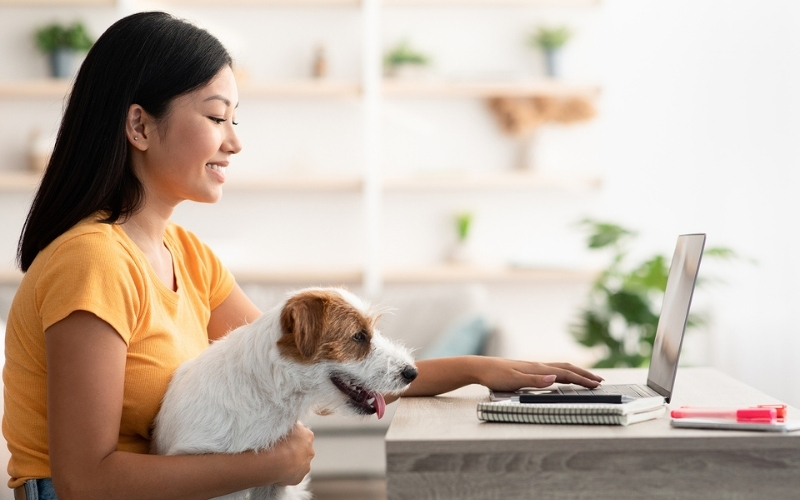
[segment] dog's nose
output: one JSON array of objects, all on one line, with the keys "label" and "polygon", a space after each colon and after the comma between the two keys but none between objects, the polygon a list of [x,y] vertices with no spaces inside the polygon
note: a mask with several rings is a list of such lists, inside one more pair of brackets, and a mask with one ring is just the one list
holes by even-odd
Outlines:
[{"label": "dog's nose", "polygon": [[408,365],[402,370],[401,374],[404,380],[408,383],[412,382],[416,378],[418,374],[417,370],[414,366]]}]

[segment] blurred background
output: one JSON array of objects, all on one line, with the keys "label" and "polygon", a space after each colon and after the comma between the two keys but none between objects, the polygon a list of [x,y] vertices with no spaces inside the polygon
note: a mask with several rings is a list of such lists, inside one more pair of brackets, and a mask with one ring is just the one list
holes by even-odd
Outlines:
[{"label": "blurred background", "polygon": [[[286,291],[306,285],[343,285],[398,310],[386,328],[416,347],[435,343],[447,353],[473,342],[482,352],[545,361],[568,361],[587,367],[609,357],[608,345],[583,346],[575,337],[594,281],[611,263],[615,248],[589,249],[586,238],[600,226],[579,223],[586,218],[635,233],[624,240],[625,264],[631,270],[658,255],[670,256],[679,233],[706,232],[709,246],[734,251],[736,258],[706,258],[692,308],[705,319],[687,334],[682,361],[684,365],[711,366],[791,404],[800,407],[800,329],[793,314],[800,303],[798,251],[800,99],[800,4],[792,0],[682,0],[641,2],[634,0],[207,0],[0,0],[0,211],[0,266],[3,288],[0,315],[5,315],[19,277],[13,266],[18,236],[81,53],[71,57],[61,78],[53,78],[41,33],[55,22],[69,29],[79,22],[92,40],[116,20],[137,10],[166,10],[199,24],[218,36],[234,55],[240,92],[237,130],[246,146],[230,167],[223,201],[211,206],[184,203],[173,218],[209,242],[262,308],[275,304]],[[624,336],[625,321],[611,319],[612,336]],[[643,295],[658,314],[659,295],[648,291]],[[628,339],[631,350],[646,353],[647,347]],[[476,317],[486,334],[475,343]],[[439,332],[425,330],[419,323],[440,324]],[[443,317],[447,301],[460,303]]]}]

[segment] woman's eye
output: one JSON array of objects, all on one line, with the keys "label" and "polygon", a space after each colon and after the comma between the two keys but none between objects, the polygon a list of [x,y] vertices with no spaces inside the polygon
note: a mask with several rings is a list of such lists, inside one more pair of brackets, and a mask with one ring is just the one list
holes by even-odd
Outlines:
[{"label": "woman's eye", "polygon": [[239,122],[235,121],[231,121],[231,124],[234,125],[239,125]]},{"label": "woman's eye", "polygon": [[220,124],[228,120],[225,119],[223,118],[212,117],[208,117],[209,119],[218,124]]}]

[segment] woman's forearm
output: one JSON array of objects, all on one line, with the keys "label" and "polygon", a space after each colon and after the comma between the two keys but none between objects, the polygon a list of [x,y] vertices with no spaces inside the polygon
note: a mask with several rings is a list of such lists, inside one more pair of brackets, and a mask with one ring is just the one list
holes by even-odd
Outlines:
[{"label": "woman's forearm", "polygon": [[[112,498],[116,499],[181,500],[206,499],[248,488],[269,483],[270,462],[280,461],[279,457],[271,457],[266,453],[259,457],[251,452],[234,455],[193,455],[171,456],[144,455],[117,451],[109,455],[97,466],[96,470],[79,473],[74,469],[67,473],[62,473],[57,469],[53,469],[53,482],[60,500],[80,499],[85,500]],[[279,479],[275,473],[274,482]]]},{"label": "woman's forearm", "polygon": [[567,363],[545,363],[513,360],[486,356],[460,356],[456,357],[421,360],[417,362],[418,376],[403,393],[398,396],[386,396],[387,403],[393,401],[400,396],[432,396],[451,391],[470,384],[480,384],[494,390],[507,391],[516,390],[523,387],[545,387],[555,382],[576,384],[591,388],[597,386],[602,379],[588,371]]}]

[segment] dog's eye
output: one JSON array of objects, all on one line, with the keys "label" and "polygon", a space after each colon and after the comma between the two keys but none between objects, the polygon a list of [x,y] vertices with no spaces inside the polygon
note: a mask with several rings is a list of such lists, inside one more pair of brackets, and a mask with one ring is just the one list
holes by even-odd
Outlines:
[{"label": "dog's eye", "polygon": [[364,330],[360,331],[351,337],[353,340],[359,343],[363,343],[367,342],[368,338],[367,333]]}]

